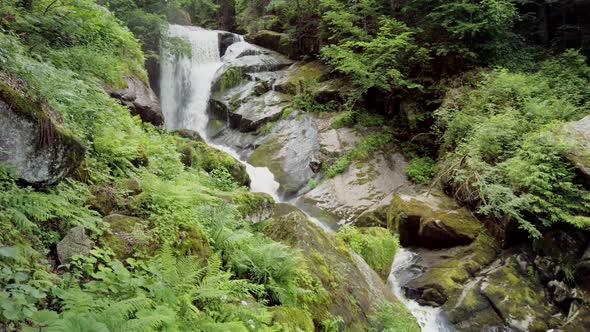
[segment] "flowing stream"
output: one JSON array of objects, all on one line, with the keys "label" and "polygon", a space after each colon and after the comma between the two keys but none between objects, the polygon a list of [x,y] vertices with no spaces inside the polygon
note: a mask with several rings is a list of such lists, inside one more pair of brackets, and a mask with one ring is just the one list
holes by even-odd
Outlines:
[{"label": "flowing stream", "polygon": [[[282,200],[278,193],[279,185],[271,171],[265,167],[255,167],[241,159],[238,152],[226,146],[215,144],[207,137],[206,129],[209,118],[207,111],[212,83],[216,73],[227,59],[232,59],[244,49],[253,48],[251,44],[244,42],[242,37],[236,35],[237,41],[226,53],[222,59],[219,49],[219,32],[190,26],[170,25],[169,35],[181,38],[190,43],[192,50],[192,57],[167,55],[165,49],[162,54],[161,77],[161,103],[167,129],[188,129],[198,132],[207,143],[212,146],[226,152],[242,162],[246,167],[251,180],[251,191],[269,193],[278,203]],[[406,298],[400,285],[400,279],[406,269],[410,268],[414,258],[413,253],[401,247],[392,264],[392,270],[388,282],[395,294],[408,308],[418,321],[423,331],[430,332],[439,332],[454,331],[451,325],[442,318],[439,309],[423,306]],[[327,232],[333,231],[329,226],[316,218],[308,215],[309,219]],[[357,265],[363,272],[370,268],[361,258],[357,257]]]}]

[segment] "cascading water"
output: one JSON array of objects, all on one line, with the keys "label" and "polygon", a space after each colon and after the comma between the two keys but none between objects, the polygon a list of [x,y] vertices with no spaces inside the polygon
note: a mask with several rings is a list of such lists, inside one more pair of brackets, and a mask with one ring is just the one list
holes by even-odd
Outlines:
[{"label": "cascading water", "polygon": [[167,129],[173,129],[183,128],[194,130],[203,135],[208,121],[207,110],[210,94],[211,83],[218,69],[223,65],[220,56],[217,32],[194,27],[171,25],[169,32],[171,36],[181,38],[191,44],[192,56],[188,57],[180,55],[163,54],[163,59],[161,69],[161,97],[162,109]]},{"label": "cascading water", "polygon": [[[190,43],[192,52],[190,57],[179,55],[172,55],[163,49],[161,71],[161,101],[166,129],[188,129],[196,131],[207,141],[206,128],[209,118],[207,112],[210,96],[211,85],[217,71],[223,64],[219,50],[219,36],[218,32],[195,27],[176,25],[170,25],[169,34],[173,37],[181,38]],[[236,152],[229,148],[208,142],[212,146],[228,153],[245,164],[251,180],[251,191],[270,193],[276,200],[279,185],[274,179],[272,172],[265,167],[255,167],[241,160]],[[243,37],[239,36],[238,44],[243,43]]]},{"label": "cascading water", "polygon": [[[192,50],[192,56],[170,55],[164,50],[162,55],[161,78],[161,103],[167,129],[188,129],[196,131],[212,146],[228,153],[245,164],[251,180],[251,191],[256,192],[264,192],[273,196],[275,200],[280,201],[278,193],[279,184],[275,181],[273,173],[266,167],[255,167],[242,160],[237,152],[226,146],[218,145],[209,141],[205,131],[209,119],[207,111],[210,96],[212,82],[218,69],[223,65],[224,61],[230,61],[245,55],[259,55],[264,62],[264,55],[260,53],[260,48],[243,41],[241,36],[227,50],[222,59],[219,50],[219,33],[201,28],[175,25],[171,25],[169,32],[171,36],[181,38],[190,43]],[[417,319],[424,332],[450,332],[455,330],[440,316],[440,310],[428,307],[424,307],[413,301],[406,299],[402,293],[397,274],[407,268],[411,258],[411,252],[401,248],[394,261],[389,281],[396,295],[408,308]],[[357,255],[353,255],[356,264],[363,273],[369,274],[374,273],[362,258]],[[333,231],[330,227],[313,216],[309,216],[310,220],[327,232]],[[260,71],[268,70],[269,65],[261,65]]]}]

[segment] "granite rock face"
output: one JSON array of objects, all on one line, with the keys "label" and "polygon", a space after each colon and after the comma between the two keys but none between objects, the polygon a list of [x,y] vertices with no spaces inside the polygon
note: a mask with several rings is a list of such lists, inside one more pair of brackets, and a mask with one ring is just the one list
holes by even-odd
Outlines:
[{"label": "granite rock face", "polygon": [[0,76],[6,83],[0,82],[0,163],[4,163],[14,168],[18,177],[31,184],[44,186],[57,183],[77,167],[84,158],[85,148],[71,133],[62,127],[56,115],[46,106],[26,98],[24,92],[24,83],[19,87],[16,79]]},{"label": "granite rock face", "polygon": [[133,115],[139,115],[142,121],[151,123],[157,126],[163,125],[164,121],[159,101],[156,95],[149,85],[136,76],[131,77],[126,77],[125,80],[127,84],[127,87],[123,89],[107,89],[111,97],[118,99],[123,105],[127,106]]}]

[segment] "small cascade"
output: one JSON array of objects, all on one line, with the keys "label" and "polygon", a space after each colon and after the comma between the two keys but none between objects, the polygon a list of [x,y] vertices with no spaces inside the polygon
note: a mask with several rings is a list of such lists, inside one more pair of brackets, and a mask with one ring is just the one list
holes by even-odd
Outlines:
[{"label": "small cascade", "polygon": [[403,292],[401,285],[407,281],[416,277],[419,271],[413,271],[413,266],[418,256],[405,248],[399,248],[392,264],[392,268],[388,280],[388,284],[390,284],[396,296],[408,309],[414,316],[418,322],[423,332],[454,332],[456,330],[441,313],[441,309],[427,306],[423,306],[413,300],[407,298]]}]

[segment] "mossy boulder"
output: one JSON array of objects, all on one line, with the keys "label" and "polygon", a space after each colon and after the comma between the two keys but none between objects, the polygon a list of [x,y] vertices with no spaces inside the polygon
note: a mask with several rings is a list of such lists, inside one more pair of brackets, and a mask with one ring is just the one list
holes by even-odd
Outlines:
[{"label": "mossy boulder", "polygon": [[246,35],[245,39],[249,42],[272,50],[291,57],[293,51],[292,44],[291,40],[287,34],[268,30],[261,30],[255,33]]},{"label": "mossy boulder", "polygon": [[445,248],[470,244],[483,230],[483,225],[465,208],[460,207],[455,201],[438,191],[415,194],[398,193],[393,198],[388,213],[388,229],[399,234],[402,246],[419,246],[429,248]]},{"label": "mossy boulder", "polygon": [[21,80],[0,71],[0,162],[13,167],[17,176],[28,183],[40,186],[55,184],[72,172],[77,169],[84,157],[85,149],[79,140],[69,131],[63,127],[60,120],[48,105],[37,102],[26,95],[27,85]]},{"label": "mossy boulder", "polygon": [[386,282],[391,270],[393,260],[399,246],[399,242],[396,236],[392,235],[387,229],[380,227],[358,227],[345,226],[339,230],[336,234],[337,239],[344,242],[346,246],[361,256],[374,271],[378,273],[381,278]]},{"label": "mossy boulder", "polygon": [[222,168],[226,169],[232,177],[239,185],[246,186],[250,185],[250,179],[246,170],[246,166],[230,155],[220,150],[211,147],[202,141],[196,141],[184,139],[177,139],[177,146],[178,150],[181,154],[181,160],[186,167],[197,167],[209,172]]},{"label": "mossy boulder", "polygon": [[106,89],[110,96],[120,101],[122,105],[127,106],[132,115],[138,115],[142,121],[151,123],[157,126],[163,125],[164,121],[163,115],[160,107],[160,103],[155,93],[151,88],[149,83],[136,76],[132,76],[130,77],[125,77],[126,87],[122,89],[115,89],[108,86]]},{"label": "mossy boulder", "polygon": [[111,214],[103,219],[110,227],[110,233],[105,235],[104,239],[109,247],[112,249],[118,259],[123,260],[141,251],[153,251],[155,244],[150,242],[149,233],[150,228],[148,221],[136,217],[117,214]]},{"label": "mossy boulder", "polygon": [[106,216],[110,214],[121,204],[121,200],[117,194],[117,190],[114,186],[108,185],[101,186],[94,186],[90,187],[90,191],[92,195],[87,203],[89,206],[89,208],[98,212],[103,216]]},{"label": "mossy boulder", "polygon": [[364,212],[354,221],[354,225],[360,227],[382,227],[387,228],[387,216],[389,209],[389,205],[379,205]]},{"label": "mossy boulder", "polygon": [[234,192],[230,193],[225,193],[219,194],[220,197],[235,205],[243,220],[255,223],[266,220],[272,217],[274,205],[275,203],[273,198],[268,194],[260,192]]},{"label": "mossy boulder", "polygon": [[197,225],[180,225],[177,240],[175,246],[179,254],[183,256],[197,256],[205,260],[206,260],[214,253],[209,243],[207,236],[201,228]]},{"label": "mossy boulder", "polygon": [[[285,204],[276,204],[272,221],[265,229],[265,233],[274,240],[283,242],[301,250],[313,275],[320,280],[326,292],[321,295],[321,301],[310,308],[316,328],[320,326],[323,321],[339,317],[343,320],[343,324],[348,330],[355,331],[369,330],[370,325],[368,315],[372,312],[374,304],[380,301],[396,301],[391,291],[358,255],[351,254],[345,247],[339,246],[333,236],[325,232],[306,217],[304,213],[292,206]],[[404,315],[410,315],[404,308],[400,307]]]},{"label": "mossy boulder", "polygon": [[496,258],[499,250],[498,245],[492,238],[482,233],[468,246],[464,246],[456,247],[444,250],[432,251],[425,251],[422,253],[424,257],[429,256],[427,260],[430,261],[430,265],[422,275],[403,286],[405,292],[407,296],[414,299],[421,304],[433,306],[439,306],[444,304],[448,298],[463,288],[463,284],[469,281],[473,275],[487,266]]},{"label": "mossy boulder", "polygon": [[285,75],[278,79],[274,85],[276,90],[285,93],[294,95],[301,91],[307,84],[316,82],[324,81],[328,76],[330,72],[330,67],[318,60],[310,62],[297,62],[292,65],[285,71]]}]

